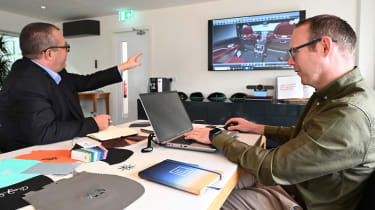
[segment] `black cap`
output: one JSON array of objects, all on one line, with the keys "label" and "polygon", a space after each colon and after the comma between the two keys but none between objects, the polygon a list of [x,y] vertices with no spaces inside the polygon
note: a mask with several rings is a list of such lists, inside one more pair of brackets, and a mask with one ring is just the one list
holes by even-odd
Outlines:
[{"label": "black cap", "polygon": [[203,101],[204,98],[202,93],[200,92],[194,92],[190,94],[190,100],[193,101]]},{"label": "black cap", "polygon": [[213,92],[215,93],[211,93],[208,97],[208,100],[214,102],[223,102],[227,99],[224,93],[218,92]]},{"label": "black cap", "polygon": [[182,101],[186,101],[188,97],[184,92],[178,92],[179,97]]},{"label": "black cap", "polygon": [[246,94],[241,92],[238,92],[234,94],[230,97],[230,101],[235,102],[241,102],[245,101],[245,97],[247,96]]}]

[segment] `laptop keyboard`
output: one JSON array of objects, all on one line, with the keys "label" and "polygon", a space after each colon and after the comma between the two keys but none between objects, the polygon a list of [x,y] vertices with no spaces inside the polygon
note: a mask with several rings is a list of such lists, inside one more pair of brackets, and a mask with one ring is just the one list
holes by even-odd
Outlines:
[{"label": "laptop keyboard", "polygon": [[182,136],[172,141],[171,142],[171,143],[184,144],[190,145],[191,144],[195,142],[197,142],[191,139],[184,139],[184,136]]}]

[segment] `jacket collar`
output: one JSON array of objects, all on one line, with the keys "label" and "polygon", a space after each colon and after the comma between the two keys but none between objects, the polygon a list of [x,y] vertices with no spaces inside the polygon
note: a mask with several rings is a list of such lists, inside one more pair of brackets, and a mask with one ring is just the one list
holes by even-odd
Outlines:
[{"label": "jacket collar", "polygon": [[353,85],[363,80],[363,78],[360,72],[359,67],[358,69],[355,65],[354,69],[348,72],[338,79],[332,82],[323,88],[318,91],[314,94],[318,99],[324,97],[333,99],[331,98],[336,98],[344,92],[346,88],[352,84],[354,84]]}]

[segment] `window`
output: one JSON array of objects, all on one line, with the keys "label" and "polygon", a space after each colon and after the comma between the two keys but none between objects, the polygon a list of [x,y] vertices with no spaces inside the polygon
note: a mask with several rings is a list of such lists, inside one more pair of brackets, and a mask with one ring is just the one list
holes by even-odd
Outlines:
[{"label": "window", "polygon": [[1,36],[4,38],[5,46],[9,54],[8,57],[9,61],[9,69],[14,62],[19,59],[22,58],[22,53],[19,46],[19,37],[17,34],[13,34],[2,32],[0,32],[0,36]]}]

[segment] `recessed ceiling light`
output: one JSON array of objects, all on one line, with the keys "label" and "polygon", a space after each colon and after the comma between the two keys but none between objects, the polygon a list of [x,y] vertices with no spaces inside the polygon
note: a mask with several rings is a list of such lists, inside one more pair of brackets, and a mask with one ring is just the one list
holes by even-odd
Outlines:
[{"label": "recessed ceiling light", "polygon": [[46,9],[48,8],[44,5],[41,5],[41,9]]}]

